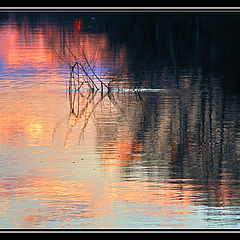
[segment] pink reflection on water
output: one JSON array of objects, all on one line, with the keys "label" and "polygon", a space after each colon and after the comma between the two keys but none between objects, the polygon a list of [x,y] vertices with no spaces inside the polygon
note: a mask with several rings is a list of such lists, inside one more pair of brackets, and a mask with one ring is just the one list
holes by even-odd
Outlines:
[{"label": "pink reflection on water", "polygon": [[53,67],[54,57],[50,49],[46,45],[46,37],[43,31],[43,29],[39,28],[33,32],[28,30],[28,25],[24,25],[24,24],[20,27],[15,26],[11,22],[8,24],[0,26],[0,40],[1,52],[5,65],[10,67],[14,69],[20,69],[24,67],[41,69],[45,68],[49,68]]},{"label": "pink reflection on water", "polygon": [[[15,77],[11,71],[19,72],[23,69],[31,69],[35,77],[33,85],[37,86],[38,92],[23,87],[24,91],[6,91],[0,95],[0,145],[14,146],[16,159],[11,159],[13,163],[8,170],[14,172],[16,163],[21,166],[21,176],[3,174],[0,183],[0,215],[8,215],[12,217],[16,227],[48,227],[47,222],[58,222],[62,227],[71,225],[75,227],[82,226],[101,226],[112,227],[117,220],[120,214],[144,214],[148,217],[162,216],[166,221],[179,214],[185,220],[191,212],[190,207],[196,205],[198,200],[204,202],[206,192],[217,206],[224,207],[238,204],[239,192],[226,181],[204,185],[203,183],[196,185],[189,183],[166,183],[150,182],[144,177],[139,181],[124,181],[120,174],[129,167],[141,167],[143,144],[131,139],[134,130],[131,125],[134,121],[130,114],[126,114],[129,118],[123,121],[116,109],[106,97],[96,110],[93,103],[86,104],[86,94],[82,94],[79,110],[75,109],[76,113],[69,114],[69,104],[64,93],[49,91],[51,84],[56,81],[54,87],[65,88],[65,80],[55,68],[58,63],[62,68],[66,67],[55,54],[48,40],[55,36],[59,40],[63,40],[61,29],[53,25],[38,26],[34,31],[30,31],[28,24],[22,24],[20,28],[13,21],[0,26],[0,52],[4,67],[10,71],[9,78],[2,79],[5,85],[16,86],[11,82]],[[81,22],[75,20],[75,30],[66,34],[66,41],[75,55],[81,59],[83,48],[87,57],[97,66],[101,66],[98,73],[109,73],[108,63],[113,61],[108,45],[107,35],[103,34],[85,34],[81,32]],[[110,126],[119,126],[115,139],[113,131],[108,133],[109,138],[105,141],[97,135],[99,128],[94,116],[104,116],[103,125]],[[54,41],[54,49],[66,59],[73,61],[65,45],[60,41]],[[31,147],[41,148],[39,159],[49,164],[42,166],[34,157]],[[88,161],[76,166],[72,164],[75,159],[79,159],[83,153],[88,157]],[[169,145],[172,160],[177,159],[177,145]],[[118,65],[126,60],[126,54],[123,50],[118,56]],[[101,147],[101,152],[95,153],[95,144]],[[85,110],[82,119],[79,113],[84,107]],[[98,175],[93,171],[96,167],[100,169]],[[164,144],[159,144],[159,149],[164,149]],[[13,218],[11,208],[17,213]],[[59,151],[51,158],[52,151]],[[111,219],[113,223],[108,223],[105,219]],[[93,219],[93,222],[81,221]],[[16,80],[25,82],[23,78]],[[82,131],[86,124],[86,132]],[[108,132],[102,131],[106,137]],[[164,143],[164,133],[161,139]],[[165,122],[171,121],[166,117]],[[120,211],[116,206],[121,206]],[[62,160],[64,153],[66,158]],[[58,82],[59,78],[63,80]]]}]

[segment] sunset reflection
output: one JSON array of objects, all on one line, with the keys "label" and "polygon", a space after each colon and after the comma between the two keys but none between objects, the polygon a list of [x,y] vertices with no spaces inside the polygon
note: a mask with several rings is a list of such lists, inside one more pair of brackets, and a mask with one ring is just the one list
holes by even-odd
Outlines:
[{"label": "sunset reflection", "polygon": [[[29,176],[27,181],[22,179],[17,180],[21,182],[21,186],[11,186],[1,185],[1,200],[13,196],[21,200],[30,195],[35,201],[42,202],[40,206],[32,205],[29,213],[24,212],[23,219],[15,227],[26,227],[31,226],[33,227],[44,226],[47,221],[54,221],[61,218],[62,224],[66,223],[73,227],[77,227],[76,223],[76,219],[99,219],[99,223],[93,223],[92,228],[94,225],[101,227],[101,223],[105,218],[111,216],[113,223],[106,227],[114,227],[114,223],[118,216],[112,207],[116,204],[123,203],[127,204],[133,208],[123,208],[118,214],[145,214],[149,217],[160,217],[167,223],[172,217],[181,215],[182,222],[175,226],[180,227],[186,226],[184,222],[188,220],[188,214],[191,214],[191,206],[195,205],[193,189],[194,185],[188,184],[160,183],[156,185],[152,183],[131,181],[125,182],[104,182],[100,189],[96,189],[95,185],[79,181],[68,181],[61,179],[57,180],[56,176],[52,177],[46,175],[46,178],[39,177],[33,178]],[[1,213],[8,214],[8,209],[11,205],[10,201],[6,201]],[[222,189],[218,196],[229,194],[228,189]],[[232,206],[232,204],[225,202],[222,198],[217,200],[225,203],[222,206]],[[204,185],[202,185],[203,189],[198,193],[204,195],[205,194]],[[43,207],[48,209],[48,213],[43,211]],[[9,194],[2,194],[7,190]],[[160,220],[159,225],[163,224]],[[43,201],[47,198],[47,202]],[[10,191],[13,194],[9,195]],[[216,193],[218,191],[212,190]],[[94,194],[98,192],[97,196]],[[235,185],[234,189],[237,189]]]},{"label": "sunset reflection", "polygon": [[[17,186],[17,189],[2,186],[2,192],[7,190],[13,192],[14,196],[19,199],[23,199],[31,194],[31,198],[34,198],[36,201],[41,202],[46,198],[49,200],[45,203],[42,203],[39,207],[35,205],[29,206],[32,210],[28,213],[25,213],[21,223],[15,227],[22,227],[44,225],[44,222],[49,221],[53,221],[56,219],[62,219],[63,222],[68,222],[74,226],[74,219],[90,219],[99,218],[103,220],[106,217],[110,215],[113,219],[116,217],[114,211],[111,207],[115,204],[122,202],[139,206],[139,213],[155,216],[159,214],[167,219],[171,217],[171,214],[177,214],[167,210],[167,206],[174,206],[179,210],[178,214],[188,214],[189,212],[188,208],[191,203],[190,198],[192,197],[184,186],[181,190],[181,195],[176,189],[177,185],[169,185],[161,184],[156,188],[152,188],[151,183],[123,182],[105,183],[101,191],[97,190],[93,185],[81,182],[59,180],[49,177],[47,178],[31,178],[26,181],[21,181],[21,187]],[[156,212],[149,212],[146,208],[150,206],[155,206],[162,207],[166,206],[166,211]],[[8,206],[10,207],[11,203],[4,202],[5,207],[4,214],[8,213]],[[136,210],[126,209],[123,209],[122,212],[126,214]],[[50,211],[46,214],[41,209],[44,207]],[[29,192],[28,190],[22,191],[27,187],[31,191]],[[98,197],[94,196],[96,191],[98,192]],[[4,195],[1,194],[3,200]],[[5,195],[5,197],[9,197],[9,195]],[[38,214],[33,214],[38,211]],[[114,227],[110,225],[109,227]]]},{"label": "sunset reflection", "polygon": [[[113,30],[105,30],[93,29],[98,23],[98,14],[82,15],[80,13],[70,17],[37,15],[16,18],[17,14],[10,14],[0,21],[0,161],[0,228],[146,228],[176,228],[196,226],[207,227],[211,224],[228,222],[233,227],[240,213],[239,164],[240,148],[239,109],[240,97],[226,96],[220,84],[209,75],[206,82],[202,81],[205,73],[198,65],[195,70],[194,66],[181,68],[176,64],[174,44],[157,49],[158,52],[169,50],[168,59],[151,58],[152,52],[143,53],[141,47],[135,53],[134,46],[141,42],[135,41],[129,45],[120,39],[123,33],[131,36],[132,32],[121,32],[120,26]],[[87,85],[78,89],[69,70],[77,60],[86,67],[90,64],[97,75],[106,83],[112,82],[111,88],[106,87],[95,91]],[[172,35],[171,25],[167,25],[169,42]],[[80,71],[78,77],[82,82],[87,75]],[[136,31],[137,41],[141,36],[141,32]],[[159,34],[151,44],[158,42]],[[114,38],[120,38],[117,45]]]},{"label": "sunset reflection", "polygon": [[51,51],[51,49],[47,48],[47,40],[42,28],[38,28],[37,31],[31,31],[28,29],[28,25],[23,25],[20,27],[18,27],[11,22],[8,23],[8,24],[0,26],[0,46],[1,54],[3,58],[5,65],[13,69],[32,68],[40,69],[45,70],[45,68],[49,68],[53,67],[54,57]]}]

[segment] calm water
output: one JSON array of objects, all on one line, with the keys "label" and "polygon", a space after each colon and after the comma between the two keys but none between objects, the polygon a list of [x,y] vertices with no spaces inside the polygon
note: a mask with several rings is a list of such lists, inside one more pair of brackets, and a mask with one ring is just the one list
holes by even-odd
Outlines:
[{"label": "calm water", "polygon": [[[235,86],[235,68],[229,69],[225,66],[234,66],[234,60],[230,64],[229,57],[221,52],[221,42],[215,44],[213,36],[209,41],[200,26],[204,21],[204,16],[194,22],[195,26],[190,43],[180,39],[183,35],[176,35],[169,24],[165,42],[160,29],[164,21],[156,21],[148,26],[136,24],[142,21],[137,19],[135,25],[127,24],[132,19],[128,16],[102,16],[95,14],[32,14],[5,14],[0,17],[0,189],[0,228],[17,229],[80,229],[84,228],[99,229],[189,229],[240,228],[240,98]],[[98,92],[82,91],[69,95],[66,89],[69,78],[69,69],[63,60],[74,62],[74,58],[70,53],[68,48],[80,59],[83,48],[98,74],[107,83],[119,67],[122,71],[116,86],[126,91]],[[137,86],[144,90],[137,92],[127,91]],[[187,26],[188,18],[183,17],[182,24]],[[154,38],[142,30],[156,33]],[[148,37],[153,39],[153,44],[148,44]],[[219,59],[223,59],[224,64],[218,63]],[[182,43],[179,51],[178,39]],[[233,52],[239,53],[233,46]],[[164,15],[165,22],[169,16]],[[109,28],[101,28],[106,24]]]}]

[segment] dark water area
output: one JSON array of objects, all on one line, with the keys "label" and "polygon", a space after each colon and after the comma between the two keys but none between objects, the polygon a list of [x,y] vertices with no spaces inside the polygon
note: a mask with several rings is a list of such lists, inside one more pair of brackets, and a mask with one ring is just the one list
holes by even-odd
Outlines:
[{"label": "dark water area", "polygon": [[191,68],[193,75],[200,69],[204,80],[209,80],[213,77],[219,78],[219,84],[223,84],[223,89],[227,91],[239,91],[238,78],[239,74],[238,70],[239,56],[239,46],[238,42],[239,36],[238,28],[240,23],[238,13],[157,13],[145,13],[126,14],[113,15],[113,20],[109,23],[112,39],[114,43],[119,42],[126,44],[128,56],[133,63],[133,69],[137,65],[139,69],[145,68],[151,71],[159,71],[162,66],[162,61],[166,61],[172,68],[177,77],[181,77],[181,71]]},{"label": "dark water area", "polygon": [[[174,103],[178,102],[178,117],[173,115],[177,113],[172,110],[171,125],[178,123],[177,141],[174,161],[176,165],[172,168],[176,171],[172,175],[181,179],[186,172],[186,178],[196,178],[208,180],[210,178],[221,179],[225,165],[237,179],[239,174],[239,163],[236,149],[238,140],[239,116],[239,59],[240,55],[238,39],[240,19],[238,13],[201,13],[171,14],[167,13],[157,14],[141,14],[123,14],[115,15],[109,25],[113,42],[126,45],[127,57],[130,63],[130,75],[134,77],[133,87],[140,83],[149,88],[166,88],[173,91],[173,96],[169,96]],[[156,120],[160,116],[159,109],[162,101],[160,96],[152,94],[144,103],[142,128],[139,134],[139,139],[143,139],[145,127],[149,127],[149,122],[156,124]],[[200,155],[204,158],[205,173],[200,168],[196,171]],[[191,144],[198,145],[193,157],[190,148]],[[188,166],[184,172],[184,161],[189,161]],[[169,135],[174,136],[174,127]],[[196,113],[193,108],[197,101]],[[226,166],[226,158],[231,159]],[[194,131],[190,126],[195,126]],[[152,109],[150,113],[146,109]]]},{"label": "dark water area", "polygon": [[[81,12],[47,12],[43,13],[0,13],[0,173],[0,228],[84,229],[116,228],[131,229],[238,229],[240,212],[240,82],[239,13],[171,13]],[[75,58],[83,60],[82,48],[97,73],[107,83],[115,76],[112,92],[91,92],[84,89],[71,94],[66,91],[70,70],[64,61],[68,61],[73,65]]]}]

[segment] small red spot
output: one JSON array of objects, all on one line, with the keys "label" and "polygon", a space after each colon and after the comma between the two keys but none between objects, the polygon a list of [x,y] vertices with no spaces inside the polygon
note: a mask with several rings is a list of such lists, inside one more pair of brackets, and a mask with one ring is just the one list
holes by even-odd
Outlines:
[{"label": "small red spot", "polygon": [[75,25],[74,23],[76,30],[80,32],[81,28],[81,21],[77,19],[75,21]]}]

